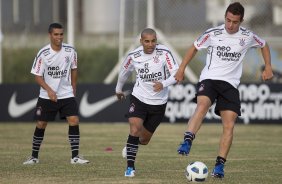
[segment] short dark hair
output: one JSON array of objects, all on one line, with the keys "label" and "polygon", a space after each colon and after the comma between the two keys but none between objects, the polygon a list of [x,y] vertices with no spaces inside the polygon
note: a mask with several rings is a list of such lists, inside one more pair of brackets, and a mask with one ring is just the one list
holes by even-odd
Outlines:
[{"label": "short dark hair", "polygon": [[52,32],[54,28],[59,29],[63,29],[63,26],[59,23],[52,23],[49,25],[48,32],[51,33]]},{"label": "short dark hair", "polygon": [[231,3],[226,10],[225,15],[226,18],[227,12],[233,13],[231,14],[235,15],[240,15],[241,17],[240,16],[240,20],[242,23],[244,16],[244,7],[238,2],[233,2],[235,3]]},{"label": "short dark hair", "polygon": [[156,35],[156,31],[154,29],[150,28],[145,28],[141,33],[141,37],[145,36],[143,35],[146,34],[151,34]]}]

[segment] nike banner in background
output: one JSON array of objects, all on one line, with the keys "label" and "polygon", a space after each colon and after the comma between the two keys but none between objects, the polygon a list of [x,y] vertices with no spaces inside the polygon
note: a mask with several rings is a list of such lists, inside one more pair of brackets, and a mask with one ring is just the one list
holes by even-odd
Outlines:
[{"label": "nike banner in background", "polygon": [[33,121],[33,113],[35,105],[36,105],[37,99],[39,92],[39,87],[38,85],[30,84],[3,84],[1,85],[0,86],[0,95],[1,100],[0,107],[1,116],[0,117],[0,121]]},{"label": "nike banner in background", "polygon": [[[129,106],[129,97],[124,101],[118,101],[115,95],[115,84],[108,85],[102,84],[81,84],[77,86],[77,101],[79,108],[80,122],[127,122],[126,114]],[[247,124],[252,123],[275,123],[282,124],[282,84],[260,83],[262,84],[240,84],[238,88],[240,93],[241,101],[241,110],[242,116],[238,118],[238,122]],[[0,118],[0,122],[17,122],[22,121],[29,122],[33,122],[33,115],[39,92],[39,86],[35,84],[2,84],[0,87],[0,99],[1,97],[0,110],[1,114]],[[178,84],[170,87],[170,92],[165,115],[164,122],[182,122],[186,123],[191,116],[196,106],[192,101],[196,91],[195,85],[191,84]],[[220,122],[219,118],[213,112],[214,105],[208,112],[204,122]],[[132,84],[124,86],[127,96],[131,93]]]},{"label": "nike banner in background", "polygon": [[17,118],[22,116],[28,112],[35,107],[37,100],[37,98],[29,100],[29,101],[22,103],[18,103],[16,99],[17,99],[17,92],[14,92],[11,98],[10,99],[8,106],[8,111],[11,117],[13,118]]},{"label": "nike banner in background", "polygon": [[[106,122],[126,122],[127,120],[125,116],[129,105],[129,101],[128,98],[120,103],[115,95],[115,85],[93,84],[83,84],[77,86],[77,101],[79,108],[80,117],[80,121],[84,121],[91,122],[95,121]],[[0,86],[1,101],[0,106],[1,111],[0,122],[12,121],[23,121],[32,122],[35,108],[39,93],[39,89],[38,85],[34,84],[5,84]],[[133,85],[129,84],[124,86],[125,94],[128,96],[131,92],[132,86]],[[60,122],[59,118],[56,119]]]},{"label": "nike banner in background", "polygon": [[[113,104],[118,101],[118,100],[115,94],[100,100],[95,102],[91,103],[88,101],[89,91],[86,91],[83,95],[80,101],[79,110],[80,113],[82,117],[87,118],[94,116],[101,111],[105,109]],[[129,90],[124,92],[126,96],[129,95],[130,91]]]}]

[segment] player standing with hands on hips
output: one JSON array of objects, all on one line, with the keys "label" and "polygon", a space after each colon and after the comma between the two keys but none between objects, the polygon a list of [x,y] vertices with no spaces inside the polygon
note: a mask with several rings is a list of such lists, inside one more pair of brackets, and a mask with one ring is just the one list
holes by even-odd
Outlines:
[{"label": "player standing with hands on hips", "polygon": [[123,150],[123,156],[127,158],[127,168],[125,172],[126,177],[135,177],[135,161],[138,150],[139,144],[143,145],[147,145],[164,116],[168,97],[168,86],[176,83],[174,76],[178,68],[178,65],[171,53],[171,51],[165,46],[157,43],[157,36],[156,31],[150,28],[147,28],[142,31],[140,40],[141,46],[130,52],[122,64],[116,87],[116,95],[119,100],[124,99],[126,95],[121,91],[128,78],[135,69],[136,73],[136,81],[131,95],[130,96],[130,105],[128,111],[128,119],[130,127],[130,130],[127,141],[126,146]]},{"label": "player standing with hands on hips", "polygon": [[40,92],[35,111],[34,117],[37,122],[33,137],[32,148],[32,154],[30,158],[22,164],[28,165],[40,163],[39,162],[38,156],[41,144],[43,140],[45,130],[49,121],[54,121],[57,113],[59,112],[62,119],[66,119],[69,125],[68,135],[71,148],[72,156],[70,160],[71,164],[85,164],[90,162],[79,156],[79,148],[80,134],[79,129],[78,106],[75,97],[76,93],[77,71],[77,54],[73,47],[63,42],[64,31],[62,25],[58,23],[53,23],[49,25],[48,33],[49,31],[50,44],[47,45],[40,50],[35,58],[31,71],[31,73],[35,75],[35,80],[40,87]]},{"label": "player standing with hands on hips", "polygon": [[184,77],[184,72],[185,68],[195,55],[198,50],[207,49],[206,64],[201,73],[198,85],[197,86],[197,93],[195,99],[197,106],[194,113],[188,122],[187,130],[184,134],[184,141],[177,150],[179,154],[188,155],[192,146],[192,142],[201,126],[203,120],[207,112],[213,103],[216,102],[215,113],[222,118],[223,132],[220,139],[219,150],[216,160],[215,166],[212,172],[212,176],[218,178],[224,178],[224,165],[233,140],[233,131],[236,119],[240,114],[240,101],[238,87],[242,73],[242,61],[248,49],[252,47],[260,48],[265,65],[264,71],[262,73],[262,79],[265,80],[271,79],[273,75],[271,64],[271,59],[269,47],[265,41],[252,32],[240,26],[243,21],[244,15],[244,8],[238,1],[229,5],[225,13],[225,24],[214,28],[209,29],[200,36],[188,50],[180,66],[175,78],[178,82],[182,81]]}]

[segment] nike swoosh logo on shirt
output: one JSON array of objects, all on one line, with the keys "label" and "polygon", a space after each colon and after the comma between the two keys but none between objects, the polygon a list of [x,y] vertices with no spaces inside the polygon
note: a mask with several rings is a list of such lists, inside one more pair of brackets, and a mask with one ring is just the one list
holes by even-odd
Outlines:
[{"label": "nike swoosh logo on shirt", "polygon": [[8,112],[12,118],[17,118],[23,115],[32,109],[35,108],[37,102],[37,98],[30,100],[26,102],[20,104],[16,102],[16,98],[17,94],[18,93],[14,92],[9,102],[8,108]]},{"label": "nike swoosh logo on shirt", "polygon": [[[89,95],[88,92],[86,92],[81,99],[80,106],[80,113],[83,117],[87,118],[92,116],[96,114],[109,106],[118,100],[116,96],[116,95],[111,96],[103,99],[92,104],[87,101]],[[126,91],[124,93],[126,97],[130,92],[131,91]]]}]

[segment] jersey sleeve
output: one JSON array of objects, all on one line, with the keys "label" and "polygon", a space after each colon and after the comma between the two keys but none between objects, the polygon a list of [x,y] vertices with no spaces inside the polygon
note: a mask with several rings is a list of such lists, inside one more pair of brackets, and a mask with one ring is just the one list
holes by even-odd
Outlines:
[{"label": "jersey sleeve", "polygon": [[35,75],[42,76],[44,71],[44,65],[43,60],[45,59],[41,56],[37,57],[35,57],[31,71],[31,73]]},{"label": "jersey sleeve", "polygon": [[76,69],[77,67],[77,52],[74,50],[71,60],[71,69]]},{"label": "jersey sleeve", "polygon": [[265,46],[266,42],[264,39],[262,39],[255,34],[252,34],[251,47],[256,47],[263,48]]},{"label": "jersey sleeve", "polygon": [[116,87],[116,93],[118,93],[122,92],[122,89],[129,76],[133,73],[132,72],[134,69],[133,61],[130,55],[129,54],[123,62],[121,66]]},{"label": "jersey sleeve", "polygon": [[165,57],[165,63],[167,68],[169,72],[169,76],[166,80],[162,81],[163,87],[167,87],[168,86],[176,83],[176,81],[174,77],[179,67],[179,66],[175,59],[171,53],[172,52],[166,52]]},{"label": "jersey sleeve", "polygon": [[206,32],[202,34],[194,43],[194,45],[198,51],[199,50],[204,49],[209,47],[211,40],[211,34],[210,32]]}]

